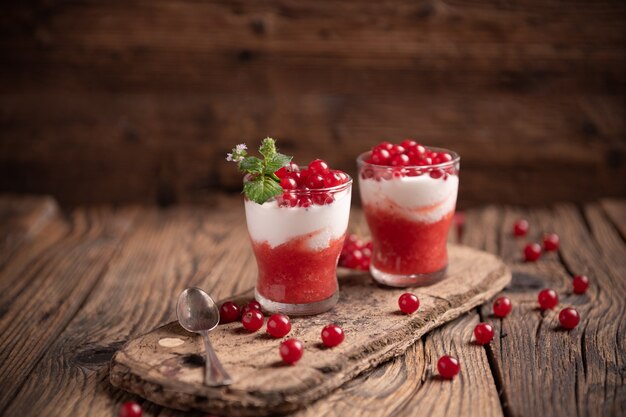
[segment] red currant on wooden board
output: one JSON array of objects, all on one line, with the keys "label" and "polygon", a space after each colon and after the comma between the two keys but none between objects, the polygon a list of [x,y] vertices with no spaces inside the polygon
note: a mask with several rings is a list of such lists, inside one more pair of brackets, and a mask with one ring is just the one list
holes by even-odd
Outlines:
[{"label": "red currant on wooden board", "polygon": [[512,308],[512,304],[511,300],[507,297],[503,296],[496,299],[493,305],[493,311],[496,316],[500,318],[504,318],[511,312]]},{"label": "red currant on wooden board", "polygon": [[135,402],[129,401],[122,404],[119,411],[119,417],[141,417],[143,412],[141,406]]},{"label": "red currant on wooden board", "polygon": [[520,237],[524,236],[528,233],[529,229],[529,224],[527,220],[524,219],[520,219],[516,221],[514,225],[513,230],[514,235]]},{"label": "red currant on wooden board", "polygon": [[321,336],[323,344],[327,347],[333,347],[338,345],[342,343],[344,339],[344,334],[343,330],[340,326],[333,324],[329,324],[322,329]]},{"label": "red currant on wooden board", "polygon": [[559,236],[555,233],[549,233],[544,235],[543,242],[543,246],[545,251],[554,251],[558,250],[560,244],[560,240]]},{"label": "red currant on wooden board", "polygon": [[538,295],[538,302],[542,310],[552,309],[558,305],[559,301],[558,294],[554,290],[550,289],[543,289]]},{"label": "red currant on wooden board", "polygon": [[480,323],[476,325],[473,333],[476,341],[478,344],[483,345],[488,344],[492,340],[494,336],[494,332],[493,328],[490,324],[486,323]]},{"label": "red currant on wooden board", "polygon": [[258,330],[262,327],[264,322],[264,318],[262,314],[259,310],[251,309],[242,315],[242,319],[241,319],[243,327],[250,332],[254,332]]},{"label": "red currant on wooden board", "polygon": [[399,297],[398,302],[399,307],[402,312],[406,314],[411,314],[418,310],[420,304],[418,297],[411,293],[404,293]]},{"label": "red currant on wooden board", "polygon": [[227,301],[220,306],[220,323],[230,323],[238,320],[240,316],[240,310],[238,306],[233,302]]},{"label": "red currant on wooden board", "polygon": [[580,320],[580,316],[576,309],[571,307],[567,307],[562,310],[559,314],[559,319],[561,326],[565,329],[570,330],[574,328],[579,324]]},{"label": "red currant on wooden board", "polygon": [[441,377],[447,379],[451,379],[455,377],[460,371],[460,366],[459,361],[455,358],[447,355],[443,355],[438,361],[437,366],[439,373]]},{"label": "red currant on wooden board", "polygon": [[583,275],[578,275],[574,277],[573,282],[573,289],[574,293],[578,294],[582,294],[586,292],[589,286],[589,280],[587,276]]},{"label": "red currant on wooden board", "polygon": [[537,261],[540,257],[542,252],[541,246],[537,243],[530,243],[525,246],[524,251],[524,259],[528,262],[533,262]]},{"label": "red currant on wooden board", "polygon": [[304,345],[300,340],[296,339],[287,339],[280,344],[279,351],[281,357],[284,362],[288,364],[294,364],[302,358],[304,350]]},{"label": "red currant on wooden board", "polygon": [[291,328],[291,324],[289,319],[286,315],[280,314],[274,314],[268,319],[266,327],[266,332],[271,336],[275,338],[281,338],[285,336],[290,332]]}]

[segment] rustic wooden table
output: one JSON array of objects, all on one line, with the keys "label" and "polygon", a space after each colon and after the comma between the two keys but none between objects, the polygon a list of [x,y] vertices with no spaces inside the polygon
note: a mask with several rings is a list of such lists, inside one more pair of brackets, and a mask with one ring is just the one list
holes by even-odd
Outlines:
[{"label": "rustic wooden table", "polygon": [[[506,293],[515,302],[512,314],[503,320],[493,318],[489,304],[428,334],[401,356],[354,380],[297,415],[302,416],[476,416],[618,416],[626,411],[626,201],[604,201],[580,207],[566,204],[548,208],[527,209],[493,206],[467,211],[462,243],[498,254],[509,264],[515,275]],[[111,387],[108,381],[108,364],[113,352],[131,337],[147,331],[174,318],[175,297],[185,286],[198,285],[220,299],[253,286],[255,267],[244,224],[241,201],[223,197],[209,207],[178,207],[167,209],[131,207],[80,208],[64,214],[50,198],[0,196],[0,416],[116,416],[120,402],[134,397]],[[519,259],[524,241],[511,237],[512,222],[524,215],[532,224],[530,238],[537,239],[543,231],[555,231],[561,236],[561,250],[529,265]],[[540,313],[535,299],[539,289],[549,286],[560,292],[562,305],[575,305],[583,317],[580,325],[570,332],[559,330],[557,312]],[[463,373],[451,383],[431,376],[430,368],[444,351],[459,357]],[[474,325],[482,320],[493,323],[499,336],[486,349],[469,342]],[[588,273],[592,283],[587,295],[571,295],[571,274]],[[147,403],[143,404],[146,416],[179,416],[184,414]],[[354,210],[351,229],[358,233],[367,233],[359,210]]]}]

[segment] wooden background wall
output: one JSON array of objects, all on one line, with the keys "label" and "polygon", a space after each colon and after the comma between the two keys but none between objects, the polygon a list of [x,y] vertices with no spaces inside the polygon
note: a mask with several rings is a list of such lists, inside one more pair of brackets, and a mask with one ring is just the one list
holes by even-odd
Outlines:
[{"label": "wooden background wall", "polygon": [[353,172],[356,153],[382,140],[415,136],[425,143],[453,148],[463,155],[461,206],[490,202],[533,204],[562,200],[589,200],[608,195],[626,195],[626,2],[620,0],[368,0],[361,1],[317,0],[194,1],[190,0],[69,0],[3,2],[0,25],[0,192],[52,193],[64,204],[111,202],[172,203],[205,200],[215,189],[238,190],[239,178],[222,157],[233,144],[245,141],[254,145],[267,134],[279,138],[283,150],[303,162],[322,155],[332,164]]}]

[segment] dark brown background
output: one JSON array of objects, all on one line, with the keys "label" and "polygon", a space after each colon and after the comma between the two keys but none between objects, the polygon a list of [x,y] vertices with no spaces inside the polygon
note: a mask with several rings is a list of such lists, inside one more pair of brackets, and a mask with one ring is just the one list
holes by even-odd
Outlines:
[{"label": "dark brown background", "polygon": [[626,196],[626,80],[626,2],[619,0],[430,1],[378,0],[351,2],[335,0],[301,1],[184,1],[180,0],[122,1],[47,1],[0,5],[0,192],[51,193],[64,205],[106,202],[170,203],[206,200],[216,189],[238,190],[240,182],[234,168],[222,160],[226,151],[238,142],[256,145],[266,134],[279,138],[282,149],[303,163],[319,155],[339,167],[353,172],[356,154],[381,140],[412,136],[427,144],[450,147],[463,154],[461,206],[493,202],[536,204],[562,200],[585,201],[604,196]]}]

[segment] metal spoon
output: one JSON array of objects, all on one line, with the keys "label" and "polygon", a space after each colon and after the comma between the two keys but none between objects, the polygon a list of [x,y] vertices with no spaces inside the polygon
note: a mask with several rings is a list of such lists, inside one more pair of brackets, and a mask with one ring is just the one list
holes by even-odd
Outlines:
[{"label": "metal spoon", "polygon": [[210,386],[217,386],[228,385],[233,382],[228,373],[226,372],[213,349],[208,336],[208,332],[214,329],[219,323],[220,317],[218,307],[210,296],[202,290],[193,286],[184,290],[179,296],[177,304],[177,317],[181,326],[188,331],[198,333],[203,337],[206,353],[205,385]]}]

